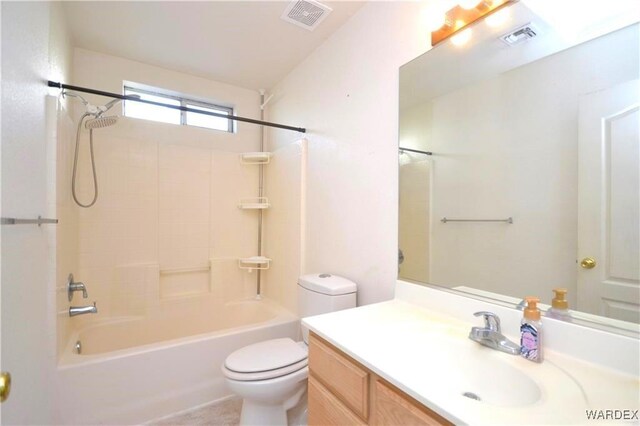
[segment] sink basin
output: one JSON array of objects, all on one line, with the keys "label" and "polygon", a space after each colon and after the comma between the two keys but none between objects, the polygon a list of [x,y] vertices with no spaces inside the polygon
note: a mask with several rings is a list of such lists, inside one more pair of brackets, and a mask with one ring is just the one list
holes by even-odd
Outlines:
[{"label": "sink basin", "polygon": [[504,361],[492,359],[494,357],[481,357],[481,359],[468,357],[460,357],[456,370],[457,380],[453,379],[462,396],[476,399],[482,403],[498,406],[509,407],[514,407],[530,405],[538,401],[542,395],[539,387],[527,374]]},{"label": "sink basin", "polygon": [[476,400],[480,403],[504,407],[516,407],[534,404],[541,398],[541,391],[539,385],[517,364],[529,362],[517,356],[506,354],[480,345],[470,340],[465,340],[441,336],[436,339],[442,341],[442,348],[447,348],[448,357],[442,357],[437,364],[440,371],[447,371],[448,376],[444,386],[448,391],[456,393],[462,398],[470,398]]}]

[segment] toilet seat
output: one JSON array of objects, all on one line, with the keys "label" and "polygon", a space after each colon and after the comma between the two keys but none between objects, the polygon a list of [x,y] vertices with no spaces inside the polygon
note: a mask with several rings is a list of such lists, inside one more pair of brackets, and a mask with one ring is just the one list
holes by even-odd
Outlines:
[{"label": "toilet seat", "polygon": [[240,381],[257,381],[278,378],[293,373],[306,367],[308,363],[308,351],[304,342],[295,342],[289,338],[274,339],[250,345],[240,349],[228,356],[222,369],[227,378]]},{"label": "toilet seat", "polygon": [[297,363],[278,369],[270,370],[262,372],[246,373],[235,372],[223,366],[223,371],[226,378],[239,381],[262,381],[277,378],[288,375],[307,367],[308,363],[307,358]]}]

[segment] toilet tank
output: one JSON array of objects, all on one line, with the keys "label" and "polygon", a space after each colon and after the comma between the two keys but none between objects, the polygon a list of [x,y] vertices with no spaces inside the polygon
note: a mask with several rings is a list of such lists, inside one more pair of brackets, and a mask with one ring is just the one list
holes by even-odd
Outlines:
[{"label": "toilet tank", "polygon": [[[298,302],[299,314],[301,318],[357,307],[356,306],[357,287],[355,283],[345,278],[329,274],[310,274],[302,276],[298,279]],[[308,331],[303,327],[302,331],[304,341],[307,342]]]}]

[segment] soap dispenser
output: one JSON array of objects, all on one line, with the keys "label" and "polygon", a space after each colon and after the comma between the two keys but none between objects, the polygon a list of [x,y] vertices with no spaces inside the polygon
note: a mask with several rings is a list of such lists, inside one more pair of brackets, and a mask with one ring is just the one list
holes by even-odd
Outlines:
[{"label": "soap dispenser", "polygon": [[546,311],[545,316],[556,319],[571,322],[571,316],[568,309],[568,302],[566,299],[567,289],[563,288],[557,288],[553,289],[555,296],[552,300],[552,307]]},{"label": "soap dispenser", "polygon": [[528,296],[525,299],[527,305],[524,311],[523,318],[521,322],[520,333],[521,355],[527,359],[536,362],[542,362],[543,358],[541,343],[541,332],[542,324],[540,319],[541,313],[537,306],[540,298]]}]

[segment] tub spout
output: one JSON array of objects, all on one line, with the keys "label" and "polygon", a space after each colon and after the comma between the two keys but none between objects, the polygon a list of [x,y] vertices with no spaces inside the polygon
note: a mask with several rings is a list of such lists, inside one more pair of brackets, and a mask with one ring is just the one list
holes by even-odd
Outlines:
[{"label": "tub spout", "polygon": [[69,309],[69,316],[71,317],[79,315],[87,314],[92,313],[94,314],[98,312],[96,305],[96,302],[94,301],[92,306],[71,306]]}]

